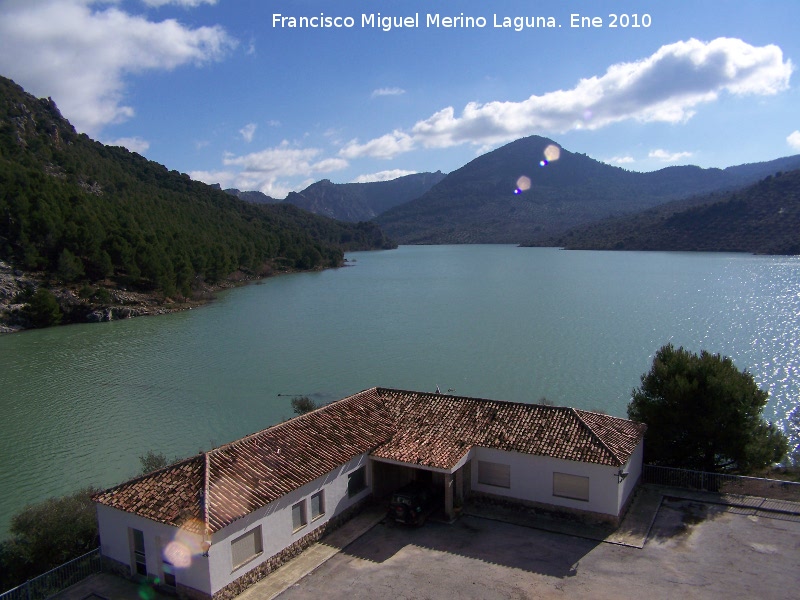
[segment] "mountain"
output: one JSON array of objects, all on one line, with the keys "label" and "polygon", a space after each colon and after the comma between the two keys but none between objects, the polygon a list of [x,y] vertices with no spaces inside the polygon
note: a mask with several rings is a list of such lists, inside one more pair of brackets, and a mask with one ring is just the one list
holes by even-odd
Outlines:
[{"label": "mountain", "polygon": [[238,199],[120,147],[105,146],[74,130],[51,99],[36,99],[9,79],[0,79],[0,259],[20,270],[41,272],[58,281],[84,282],[158,292],[166,296],[190,296],[197,284],[218,282],[237,270],[254,275],[278,270],[311,269],[342,265],[345,250],[381,248],[393,246],[375,224],[348,224],[311,214],[287,203],[256,205]]},{"label": "mountain", "polygon": [[[390,208],[409,201],[422,195],[446,176],[438,171],[434,173],[421,173],[408,175],[388,181],[361,183],[336,184],[326,179],[315,183],[300,192],[291,192],[283,202],[291,204],[313,213],[348,222],[369,221]],[[249,202],[266,203],[282,202],[259,192],[244,192],[228,188],[227,192]]]},{"label": "mountain", "polygon": [[336,184],[326,179],[315,183],[300,192],[290,192],[285,200],[277,200],[258,191],[241,191],[237,189],[226,189],[225,192],[252,203],[276,203],[285,202],[313,213],[342,221],[354,223],[371,220],[388,209],[418,197],[422,195],[446,176],[438,171],[434,173],[421,173],[408,175],[388,181],[361,183]]},{"label": "mountain", "polygon": [[[282,202],[281,200],[275,199],[259,191],[243,191],[233,188],[223,190],[227,193],[247,202],[258,204],[273,204]],[[215,186],[219,188],[219,183]]]},{"label": "mountain", "polygon": [[[800,155],[770,162],[719,169],[703,169],[692,166],[671,167],[650,173],[630,172],[560,148],[560,157],[541,166],[547,147],[559,147],[553,140],[537,136],[530,136],[513,142],[477,158],[447,176],[421,197],[393,208],[378,216],[375,221],[394,239],[403,244],[448,243],[514,243],[543,240],[575,226],[645,209],[690,195],[742,187],[776,171],[800,168]],[[530,178],[530,189],[517,191],[521,175]]]},{"label": "mountain", "polygon": [[778,172],[748,187],[732,192],[716,193],[668,203],[639,213],[577,228],[539,244],[571,249],[697,251],[723,251],[765,254],[800,254],[800,169],[786,173]]}]

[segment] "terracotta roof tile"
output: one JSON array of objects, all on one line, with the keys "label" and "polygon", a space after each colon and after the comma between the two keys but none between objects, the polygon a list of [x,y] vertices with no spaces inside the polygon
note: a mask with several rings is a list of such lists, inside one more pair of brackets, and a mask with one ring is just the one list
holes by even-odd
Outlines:
[{"label": "terracotta roof tile", "polygon": [[372,388],[200,455],[110,489],[95,496],[97,502],[162,522],[196,531],[213,532],[329,472],[366,451],[377,457],[439,469],[452,469],[471,448],[477,446],[614,466],[624,465],[644,434],[644,426],[622,419],[574,409],[378,388]]}]

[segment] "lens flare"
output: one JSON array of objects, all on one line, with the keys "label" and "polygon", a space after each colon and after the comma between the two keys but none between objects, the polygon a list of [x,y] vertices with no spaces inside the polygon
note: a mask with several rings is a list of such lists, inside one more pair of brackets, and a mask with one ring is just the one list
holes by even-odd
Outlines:
[{"label": "lens flare", "polygon": [[560,147],[553,144],[549,144],[544,150],[544,156],[546,160],[543,162],[547,163],[558,160],[560,157]]},{"label": "lens flare", "polygon": [[192,551],[187,545],[179,541],[171,541],[164,549],[163,554],[166,561],[178,568],[188,568],[192,562]]},{"label": "lens flare", "polygon": [[155,597],[155,593],[153,589],[144,585],[140,585],[138,589],[138,595],[141,600],[153,600]]},{"label": "lens flare", "polygon": [[540,161],[539,165],[542,167],[547,166],[549,163],[549,161],[543,159],[543,160]]},{"label": "lens flare", "polygon": [[531,179],[525,175],[519,177],[516,183],[517,189],[521,192],[528,191],[531,187]]}]

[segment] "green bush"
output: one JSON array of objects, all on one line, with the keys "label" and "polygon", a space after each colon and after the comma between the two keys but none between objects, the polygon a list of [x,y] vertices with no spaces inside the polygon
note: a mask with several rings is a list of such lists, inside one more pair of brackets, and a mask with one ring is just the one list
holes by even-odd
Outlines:
[{"label": "green bush", "polygon": [[33,295],[26,306],[25,312],[25,316],[30,320],[34,327],[41,328],[52,326],[60,323],[63,315],[57,300],[53,293],[41,286]]},{"label": "green bush", "polygon": [[27,507],[12,517],[10,529],[11,537],[0,544],[0,589],[9,589],[96,548],[99,544],[95,505],[90,497],[99,490],[92,488],[86,488],[72,495],[50,499]]}]

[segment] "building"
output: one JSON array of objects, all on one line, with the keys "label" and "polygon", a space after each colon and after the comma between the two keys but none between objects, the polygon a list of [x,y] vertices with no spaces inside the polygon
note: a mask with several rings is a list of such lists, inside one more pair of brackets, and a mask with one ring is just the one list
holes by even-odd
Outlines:
[{"label": "building", "polygon": [[455,508],[467,495],[486,495],[512,502],[576,512],[591,518],[617,521],[624,511],[641,474],[644,426],[624,419],[571,408],[507,402],[379,388],[372,388],[223,446],[114,487],[95,496],[103,555],[110,566],[122,575],[149,577],[189,598],[231,598],[351,516],[367,499],[385,496],[411,480],[428,481],[442,492],[445,513],[452,516]]}]

